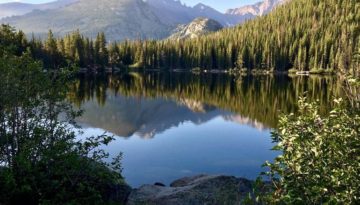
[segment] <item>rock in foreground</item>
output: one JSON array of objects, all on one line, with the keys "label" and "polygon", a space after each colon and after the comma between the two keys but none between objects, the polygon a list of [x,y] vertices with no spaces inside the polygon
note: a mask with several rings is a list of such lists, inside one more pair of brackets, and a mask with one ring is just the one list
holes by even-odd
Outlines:
[{"label": "rock in foreground", "polygon": [[136,205],[140,204],[155,205],[211,205],[226,204],[233,205],[240,204],[240,201],[246,197],[252,188],[252,182],[246,179],[227,176],[217,176],[199,175],[199,176],[184,178],[173,182],[169,187],[165,187],[153,185],[143,185],[138,189],[134,189],[131,193],[128,200],[128,205]]}]

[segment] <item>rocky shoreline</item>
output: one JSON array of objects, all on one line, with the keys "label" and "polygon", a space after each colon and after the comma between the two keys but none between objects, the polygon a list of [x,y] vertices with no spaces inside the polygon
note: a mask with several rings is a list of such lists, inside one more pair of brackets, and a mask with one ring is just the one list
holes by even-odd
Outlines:
[{"label": "rocky shoreline", "polygon": [[156,183],[153,185],[144,185],[136,189],[129,190],[126,200],[126,205],[206,205],[217,205],[222,204],[237,205],[251,193],[253,188],[253,181],[243,178],[237,178],[232,176],[214,175],[197,175],[199,176],[187,177],[175,181],[170,184],[170,186],[166,186],[161,183]]}]

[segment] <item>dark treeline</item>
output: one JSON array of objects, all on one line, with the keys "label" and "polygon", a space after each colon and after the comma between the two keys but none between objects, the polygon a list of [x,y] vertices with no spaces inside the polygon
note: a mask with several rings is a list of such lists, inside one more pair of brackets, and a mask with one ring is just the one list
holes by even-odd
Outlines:
[{"label": "dark treeline", "polygon": [[360,29],[359,25],[360,19],[360,5],[357,0],[293,0],[293,1],[277,9],[269,15],[255,19],[235,28],[229,28],[213,34],[194,39],[176,41],[172,40],[156,41],[126,41],[119,43],[114,42],[108,43],[103,33],[99,33],[96,39],[90,39],[83,36],[77,31],[62,38],[56,39],[50,30],[47,38],[44,42],[33,37],[29,42],[20,30],[15,41],[19,44],[18,52],[22,52],[27,46],[31,51],[33,57],[43,60],[47,67],[59,67],[73,64],[83,67],[99,68],[110,67],[134,67],[150,69],[174,69],[178,68],[189,69],[195,68],[208,69],[230,69],[235,68],[253,70],[272,70],[285,71],[291,69],[295,69],[303,71],[320,71],[324,70],[357,73],[360,66]]}]

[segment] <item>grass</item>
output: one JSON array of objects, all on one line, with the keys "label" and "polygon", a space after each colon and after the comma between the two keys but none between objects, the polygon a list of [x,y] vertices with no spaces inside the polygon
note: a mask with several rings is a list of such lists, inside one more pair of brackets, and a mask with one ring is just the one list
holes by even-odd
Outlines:
[{"label": "grass", "polygon": [[311,74],[333,74],[335,73],[334,70],[330,69],[312,69],[308,72]]}]

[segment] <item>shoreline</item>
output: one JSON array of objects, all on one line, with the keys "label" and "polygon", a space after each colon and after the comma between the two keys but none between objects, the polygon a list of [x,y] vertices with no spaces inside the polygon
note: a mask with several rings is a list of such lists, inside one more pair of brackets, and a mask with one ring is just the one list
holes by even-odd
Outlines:
[{"label": "shoreline", "polygon": [[[128,196],[126,205],[136,205],[140,204],[157,205],[181,205],[185,204],[200,205],[206,204],[210,205],[221,204],[231,204],[238,205],[250,195],[253,195],[254,181],[244,178],[240,178],[232,176],[220,175],[196,175],[194,176],[181,178],[174,181],[168,186],[158,182],[153,184],[145,184],[137,188],[132,188],[132,189]],[[268,185],[270,183],[264,183],[267,184],[263,190],[265,192],[270,189]]]},{"label": "shoreline", "polygon": [[117,68],[112,68],[108,67],[99,69],[98,71],[98,67],[91,68],[81,68],[76,72],[79,74],[116,74],[120,73],[143,72],[159,72],[182,73],[205,74],[227,74],[237,76],[260,76],[283,75],[287,75],[291,77],[294,76],[344,76],[344,74],[333,72],[328,72],[324,70],[316,72],[310,71],[297,71],[291,70],[287,71],[265,70],[254,70],[250,71],[227,69],[228,70],[216,69],[206,69],[202,70],[192,69],[154,69],[132,68],[127,68],[123,69]]}]

